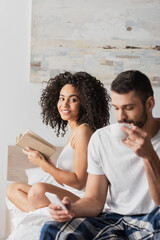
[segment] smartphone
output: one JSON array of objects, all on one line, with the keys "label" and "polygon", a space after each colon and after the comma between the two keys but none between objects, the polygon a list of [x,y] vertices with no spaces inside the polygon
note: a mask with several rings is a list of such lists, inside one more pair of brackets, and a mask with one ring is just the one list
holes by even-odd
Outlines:
[{"label": "smartphone", "polygon": [[56,194],[51,193],[49,192],[45,192],[46,197],[48,198],[50,202],[55,204],[60,205],[63,210],[67,210],[66,206],[63,204]]}]

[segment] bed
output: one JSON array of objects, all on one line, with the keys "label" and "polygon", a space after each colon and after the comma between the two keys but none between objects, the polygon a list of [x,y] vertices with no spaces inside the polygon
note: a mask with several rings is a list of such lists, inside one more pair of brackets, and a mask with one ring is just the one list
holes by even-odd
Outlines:
[{"label": "bed", "polygon": [[[38,240],[39,238],[41,228],[45,222],[51,220],[51,217],[48,210],[48,207],[43,208],[27,213],[21,211],[12,204],[6,197],[6,206],[7,204],[6,213],[6,240],[29,240],[27,239],[34,240]],[[7,181],[7,185],[14,181],[18,181],[28,183],[32,185],[37,182],[47,182],[52,184],[56,184],[54,178],[47,173],[43,171],[38,167],[35,166],[29,162],[27,156],[23,154],[20,148],[16,146],[8,146],[8,162]],[[56,163],[58,157],[62,150],[62,147],[57,147],[55,152],[51,159],[54,164]]]}]

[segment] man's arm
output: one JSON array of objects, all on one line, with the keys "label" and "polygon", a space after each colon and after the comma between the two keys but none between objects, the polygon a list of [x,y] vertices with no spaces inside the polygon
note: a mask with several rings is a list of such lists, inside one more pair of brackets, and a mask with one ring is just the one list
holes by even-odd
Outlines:
[{"label": "man's arm", "polygon": [[63,222],[68,221],[73,217],[94,217],[101,213],[103,209],[105,203],[108,187],[108,181],[105,175],[97,175],[89,174],[88,177],[85,196],[81,199],[72,204],[70,202],[69,198],[65,198],[61,201],[67,206],[68,210],[61,210],[59,206],[52,204],[50,204],[51,214],[53,219],[57,221]]},{"label": "man's arm", "polygon": [[159,206],[160,204],[160,162],[159,158],[153,148],[153,151],[149,153],[148,157],[144,157],[143,159],[144,161],[144,166],[148,181],[150,192],[151,195],[156,205]]},{"label": "man's arm", "polygon": [[158,156],[154,149],[150,139],[148,136],[148,134],[141,129],[137,127],[134,126],[132,129],[128,129],[125,127],[122,128],[129,134],[129,138],[123,141],[126,145],[134,151],[139,157],[143,158],[145,172],[148,180],[149,190],[153,200],[157,206],[160,205],[160,161]]}]

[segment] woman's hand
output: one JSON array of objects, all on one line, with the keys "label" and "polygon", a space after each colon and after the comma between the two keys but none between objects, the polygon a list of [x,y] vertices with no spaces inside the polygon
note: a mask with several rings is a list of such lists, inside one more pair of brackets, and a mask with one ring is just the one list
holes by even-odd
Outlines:
[{"label": "woman's hand", "polygon": [[53,220],[60,222],[65,222],[70,220],[75,216],[74,213],[71,212],[71,202],[69,198],[68,197],[64,197],[62,201],[62,203],[66,206],[68,210],[62,210],[61,206],[53,203],[52,202],[49,206],[50,210],[50,214],[51,214]]},{"label": "woman's hand", "polygon": [[37,166],[42,166],[40,165],[44,162],[46,162],[46,161],[43,155],[39,152],[35,150],[29,148],[25,150],[24,149],[22,150],[24,154],[26,154],[28,157],[29,161],[33,164]]}]

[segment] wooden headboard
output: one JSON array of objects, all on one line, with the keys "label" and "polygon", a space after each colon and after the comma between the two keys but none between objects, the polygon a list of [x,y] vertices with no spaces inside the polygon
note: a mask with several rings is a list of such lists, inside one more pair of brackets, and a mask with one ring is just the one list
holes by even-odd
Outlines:
[{"label": "wooden headboard", "polygon": [[[29,168],[38,167],[29,162],[29,161],[27,157],[18,146],[8,146],[8,163],[7,180],[10,181],[14,181],[27,182],[27,177],[25,171],[25,169]],[[56,151],[51,158],[54,162],[55,164],[56,162],[58,157],[63,148],[64,147],[56,147]]]}]

